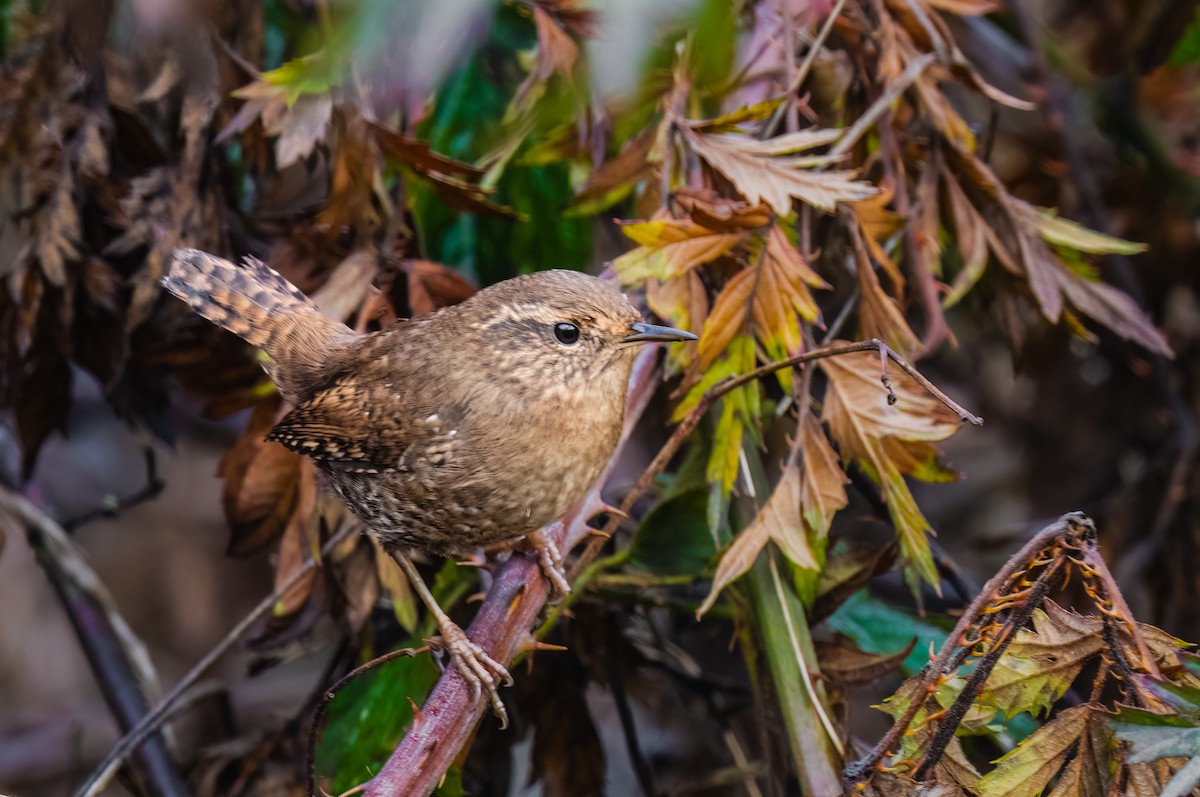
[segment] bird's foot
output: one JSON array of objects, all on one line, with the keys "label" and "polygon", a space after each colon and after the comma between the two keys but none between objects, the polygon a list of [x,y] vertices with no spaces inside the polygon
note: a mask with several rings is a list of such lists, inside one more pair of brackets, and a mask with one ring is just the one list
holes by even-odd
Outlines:
[{"label": "bird's foot", "polygon": [[563,558],[556,543],[546,534],[541,529],[526,536],[526,540],[530,548],[537,554],[539,563],[544,576],[549,581],[554,599],[561,599],[570,594],[571,588],[566,576]]},{"label": "bird's foot", "polygon": [[429,641],[431,645],[449,653],[453,665],[472,690],[472,701],[476,701],[486,691],[494,714],[501,720],[502,728],[506,728],[508,723],[507,711],[497,691],[500,685],[511,686],[514,680],[506,667],[494,659],[478,645],[472,641],[460,627],[450,621],[441,626],[441,635]]}]

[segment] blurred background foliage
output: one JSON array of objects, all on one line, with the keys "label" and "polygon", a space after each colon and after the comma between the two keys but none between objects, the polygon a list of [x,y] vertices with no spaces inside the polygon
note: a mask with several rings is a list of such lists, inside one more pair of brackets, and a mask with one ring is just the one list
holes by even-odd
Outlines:
[{"label": "blurred background foliage", "polygon": [[[544,267],[584,269],[620,280],[648,312],[703,336],[699,346],[671,353],[660,389],[607,487],[618,503],[680,418],[720,379],[837,339],[879,337],[987,424],[972,428],[894,369],[895,406],[886,403],[876,355],[860,354],[751,384],[725,397],[590,565],[568,606],[552,609],[539,633],[568,650],[531,656],[516,670],[508,732],[486,719],[439,791],[445,794],[822,794],[888,724],[871,706],[921,667],[992,571],[1045,521],[1073,508],[1097,518],[1106,555],[1137,618],[1199,640],[1197,416],[1200,411],[1200,13],[1191,2],[964,0],[594,0],[441,0],[0,0],[0,402],[6,415],[2,480],[69,532],[70,547],[56,547],[9,523],[0,532],[0,791],[67,795],[129,723],[107,709],[124,694],[171,683],[348,518],[305,461],[261,440],[281,407],[253,352],[162,296],[158,282],[176,246],[263,258],[334,314],[365,331],[460,301],[480,286]],[[359,663],[427,637],[432,628],[395,566],[357,534],[284,598],[242,651],[226,659],[172,730],[174,777],[132,774],[111,793],[303,794],[308,721],[324,690]],[[387,758],[439,674],[427,656],[385,663],[340,691],[315,750],[318,785],[336,795],[366,780]],[[130,684],[81,652],[99,634],[61,594],[78,567],[96,575],[85,590],[147,646]],[[430,560],[441,604],[467,619],[488,572]],[[977,765],[999,757],[1039,725],[1023,712],[965,743]]]}]

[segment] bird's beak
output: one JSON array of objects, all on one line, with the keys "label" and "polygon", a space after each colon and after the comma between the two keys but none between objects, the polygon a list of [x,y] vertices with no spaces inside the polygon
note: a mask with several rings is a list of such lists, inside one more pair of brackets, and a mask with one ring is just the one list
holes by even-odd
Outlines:
[{"label": "bird's beak", "polygon": [[670,342],[693,341],[698,340],[697,336],[689,332],[666,326],[657,325],[640,322],[632,323],[633,333],[623,339],[623,343],[657,342]]}]

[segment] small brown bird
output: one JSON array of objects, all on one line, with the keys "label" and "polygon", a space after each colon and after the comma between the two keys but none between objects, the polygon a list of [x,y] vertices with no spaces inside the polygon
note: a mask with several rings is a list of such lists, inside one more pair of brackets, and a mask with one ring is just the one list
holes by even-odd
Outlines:
[{"label": "small brown bird", "polygon": [[202,251],[178,250],[164,286],[202,316],[266,351],[268,372],[292,408],[267,437],[315,460],[341,498],[400,565],[437,621],[443,647],[478,695],[486,687],[495,712],[505,715],[495,687],[512,679],[505,668],[467,638],[438,605],[405,552],[414,547],[446,557],[528,536],[540,553],[544,571],[558,590],[567,590],[559,555],[536,530],[567,513],[583,496],[613,452],[622,428],[627,384],[637,349],[643,342],[696,340],[689,332],[643,323],[629,301],[610,284],[574,271],[552,270],[515,278],[484,289],[463,303],[364,336],[326,315],[281,275],[251,257],[241,267]]}]

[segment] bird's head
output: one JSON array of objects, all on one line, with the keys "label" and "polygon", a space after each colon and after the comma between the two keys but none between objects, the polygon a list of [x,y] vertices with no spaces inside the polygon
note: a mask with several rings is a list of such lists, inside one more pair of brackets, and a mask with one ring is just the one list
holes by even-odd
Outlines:
[{"label": "bird's head", "polygon": [[626,297],[610,283],[582,273],[564,270],[549,270],[515,278],[486,288],[462,306],[478,339],[495,358],[493,366],[502,378],[507,375],[521,381],[533,379],[547,386],[585,389],[599,382],[621,382],[622,389],[634,357],[646,342],[696,341],[696,336],[686,331],[645,323]]}]

